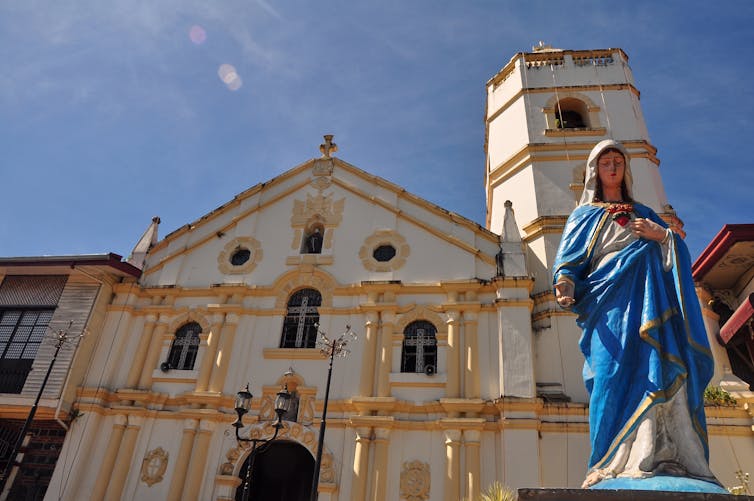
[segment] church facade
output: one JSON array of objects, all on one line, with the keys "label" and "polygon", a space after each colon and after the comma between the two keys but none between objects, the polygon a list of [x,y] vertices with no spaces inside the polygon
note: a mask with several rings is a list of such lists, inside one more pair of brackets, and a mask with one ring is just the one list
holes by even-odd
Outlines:
[{"label": "church facade", "polygon": [[[46,498],[52,499],[240,499],[251,448],[237,441],[233,430],[235,393],[248,382],[254,398],[241,435],[262,440],[273,436],[275,394],[286,387],[294,404],[283,416],[284,428],[255,460],[250,487],[250,499],[308,499],[325,395],[327,364],[316,345],[321,330],[332,339],[350,327],[358,336],[346,357],[335,358],[319,483],[319,500],[473,500],[496,479],[513,487],[573,487],[582,484],[589,450],[587,395],[581,380],[581,359],[574,316],[557,307],[551,289],[551,266],[566,216],[575,207],[587,154],[596,142],[611,136],[624,142],[631,152],[637,196],[682,233],[682,223],[665,199],[656,151],[649,140],[626,55],[620,49],[565,51],[540,47],[530,53],[519,53],[487,83],[486,146],[487,227],[436,206],[333,155],[338,149],[329,135],[319,149],[322,155],[241,193],[216,210],[141,249],[142,277],[117,283],[74,407],[79,416],[72,422]],[[736,483],[735,470],[754,470],[753,418],[741,405],[709,410],[712,469],[726,485]],[[156,237],[157,219],[148,235]],[[741,404],[752,395],[741,391]]]}]

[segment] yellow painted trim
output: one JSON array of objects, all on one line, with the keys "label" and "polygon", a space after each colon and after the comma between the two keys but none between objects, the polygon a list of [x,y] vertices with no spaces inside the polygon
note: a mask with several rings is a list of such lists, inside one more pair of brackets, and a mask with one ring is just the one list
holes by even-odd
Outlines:
[{"label": "yellow painted trim", "polygon": [[[544,60],[546,61],[553,57],[553,53],[549,52],[542,53],[526,52],[520,52],[515,54],[503,68],[486,82],[486,87],[495,86],[500,82],[506,79],[510,73],[514,71],[518,61],[525,65],[527,61],[531,62]],[[629,59],[626,53],[620,48],[608,48],[604,49],[582,50],[563,50],[554,54],[565,56],[569,55],[573,58],[594,58],[609,57],[617,52],[626,63]]]},{"label": "yellow painted trim", "polygon": [[544,133],[546,137],[564,137],[587,136],[602,136],[606,134],[606,127],[598,127],[596,128],[588,128],[570,129],[566,128],[562,129],[545,129]]},{"label": "yellow painted trim", "polygon": [[[497,244],[498,236],[477,223],[459,214],[448,211],[417,196],[407,191],[402,187],[377,176],[372,175],[336,157],[334,161],[336,165],[369,182],[375,183],[379,187],[384,188],[394,193],[398,199],[405,199],[441,217],[444,217],[473,231],[475,235],[486,239]],[[374,197],[358,190],[354,192],[366,199],[372,201],[379,200]],[[332,178],[334,182],[339,181],[337,178]]]},{"label": "yellow painted trim", "polygon": [[[489,168],[487,184],[490,189],[497,186],[524,168],[530,166],[535,162],[560,161],[576,161],[585,164],[589,154],[596,143],[595,141],[579,142],[534,144],[528,144],[524,146],[517,152],[496,166]],[[631,154],[631,158],[646,158],[651,162],[659,166],[660,163],[656,156],[657,150],[654,146],[645,141],[626,141],[623,145],[629,149],[639,149],[644,151]],[[539,153],[555,153],[555,155],[543,155]],[[564,152],[573,152],[565,154]]]},{"label": "yellow painted trim", "polygon": [[546,310],[539,312],[535,313],[532,317],[532,322],[537,322],[546,319],[559,316],[568,317],[575,317],[578,315],[568,310]]},{"label": "yellow painted trim", "polygon": [[529,309],[529,311],[533,311],[534,303],[531,299],[522,300],[504,299],[495,299],[495,305],[501,307],[524,307]]},{"label": "yellow painted trim", "polygon": [[[218,238],[217,233],[220,232],[227,233],[242,219],[273,204],[306,186],[311,182],[307,179],[296,184],[266,201],[255,206],[233,217],[231,222],[212,232],[210,232],[204,237],[184,247],[178,251],[163,258],[156,264],[149,267],[143,273],[143,277],[161,269],[167,263],[178,257],[187,253],[213,239]],[[169,241],[171,241],[184,233],[192,231],[223,213],[234,205],[239,204],[240,200],[237,195],[232,201],[197,220],[168,235],[151,250],[149,254],[153,255],[158,252]]]},{"label": "yellow painted trim", "polygon": [[487,126],[498,117],[514,103],[525,95],[548,93],[552,93],[565,94],[573,92],[596,91],[605,91],[628,90],[639,98],[640,93],[633,84],[627,83],[620,84],[588,85],[562,86],[551,86],[539,88],[522,88],[504,103],[491,115],[486,120]]},{"label": "yellow painted trim", "polygon": [[572,433],[589,434],[589,423],[565,422],[542,422],[539,429],[543,433]]},{"label": "yellow painted trim", "polygon": [[[384,209],[424,230],[433,235],[473,255],[482,261],[493,266],[495,265],[494,257],[483,253],[480,249],[474,247],[461,240],[441,231],[441,230],[428,225],[423,221],[405,212],[383,200],[375,197],[371,197],[357,188],[344,183],[338,179],[334,179],[333,183],[344,189],[370,201]],[[493,240],[489,235],[483,235],[479,232],[478,236],[483,236],[489,240]],[[497,236],[493,241],[497,242]],[[446,217],[451,214],[449,212]],[[453,219],[454,223],[457,220]]]},{"label": "yellow painted trim", "polygon": [[322,360],[323,356],[318,348],[264,348],[263,353],[264,359],[283,360]]},{"label": "yellow painted trim", "polygon": [[447,384],[444,382],[397,382],[391,381],[390,384],[391,387],[400,387],[423,388],[444,388]]},{"label": "yellow painted trim", "polygon": [[708,434],[716,436],[731,436],[750,437],[754,437],[754,429],[750,426],[739,426],[729,425],[725,426],[721,425],[712,425],[708,424]]},{"label": "yellow painted trim", "polygon": [[306,264],[315,265],[332,265],[334,262],[334,258],[332,255],[312,254],[301,254],[287,257],[285,263],[288,266],[297,266]]},{"label": "yellow painted trim", "polygon": [[[213,219],[230,208],[236,206],[241,205],[243,201],[261,192],[265,189],[280,184],[284,181],[294,177],[300,172],[312,167],[316,161],[315,159],[310,159],[277,176],[266,182],[259,183],[238,194],[231,200],[208,213],[191,223],[187,224],[168,234],[152,248],[151,252],[156,252],[160,250],[164,247],[171,241],[203,224]],[[236,217],[236,221],[241,217],[245,217],[264,205],[258,205]],[[311,183],[308,177],[303,185]],[[228,225],[223,228],[230,228],[235,222]],[[275,197],[275,201],[281,197]],[[268,205],[267,201],[264,206]]]}]

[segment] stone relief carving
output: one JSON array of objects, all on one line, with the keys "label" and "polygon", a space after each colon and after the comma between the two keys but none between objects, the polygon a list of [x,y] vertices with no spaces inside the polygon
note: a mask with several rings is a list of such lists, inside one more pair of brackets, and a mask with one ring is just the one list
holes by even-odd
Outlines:
[{"label": "stone relief carving", "polygon": [[429,464],[416,460],[417,461],[404,462],[400,478],[400,496],[402,500],[411,501],[425,501],[429,499],[430,487],[430,471]]},{"label": "stone relief carving", "polygon": [[307,225],[313,217],[317,217],[326,226],[336,226],[341,222],[344,210],[345,197],[333,202],[333,194],[326,195],[321,193],[316,195],[306,194],[306,201],[295,200],[291,222],[292,226],[297,227],[301,227]]},{"label": "stone relief carving", "polygon": [[[315,433],[309,427],[297,423],[285,422],[285,426],[279,431],[277,440],[284,439],[293,441],[307,448],[313,457],[316,456],[317,442]],[[219,471],[220,475],[237,475],[242,465],[241,457],[245,461],[245,452],[251,448],[250,444],[243,443],[229,449],[226,453],[227,461],[220,466]],[[334,458],[332,452],[323,452],[320,479],[321,483],[335,483],[335,477]],[[249,438],[269,438],[273,436],[275,430],[272,422],[253,424],[249,429],[248,434]]]},{"label": "stone relief carving", "polygon": [[141,480],[151,487],[153,485],[163,480],[166,471],[169,455],[161,446],[148,452],[142,463],[141,472]]}]

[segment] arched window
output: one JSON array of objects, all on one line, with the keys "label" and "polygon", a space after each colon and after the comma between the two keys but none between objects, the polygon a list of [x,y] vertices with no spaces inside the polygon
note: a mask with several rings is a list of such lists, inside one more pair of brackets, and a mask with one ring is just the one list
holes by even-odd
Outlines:
[{"label": "arched window", "polygon": [[302,289],[292,294],[287,305],[287,312],[284,322],[280,348],[314,348],[317,336],[317,326],[319,319],[318,308],[321,304],[321,295],[316,289]]},{"label": "arched window", "polygon": [[433,324],[427,321],[421,320],[410,323],[404,330],[404,339],[402,347],[402,353],[401,372],[416,373],[422,373],[435,372],[437,365],[437,349],[436,330]]},{"label": "arched window", "polygon": [[566,98],[559,101],[555,106],[555,111],[556,127],[560,129],[587,128],[590,126],[588,122],[588,111],[585,103],[577,99],[571,98]]},{"label": "arched window", "polygon": [[193,370],[200,342],[199,334],[202,330],[201,326],[195,322],[186,323],[176,331],[174,339],[171,346],[167,362],[170,369],[185,370]]}]

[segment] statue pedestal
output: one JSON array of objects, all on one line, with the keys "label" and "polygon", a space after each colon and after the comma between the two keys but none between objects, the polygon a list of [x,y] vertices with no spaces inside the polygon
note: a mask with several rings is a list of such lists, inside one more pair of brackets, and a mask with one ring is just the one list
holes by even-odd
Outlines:
[{"label": "statue pedestal", "polygon": [[647,501],[729,501],[754,500],[754,496],[735,496],[731,494],[696,492],[677,492],[642,490],[581,489],[518,489],[518,501],[634,501],[638,500]]}]

